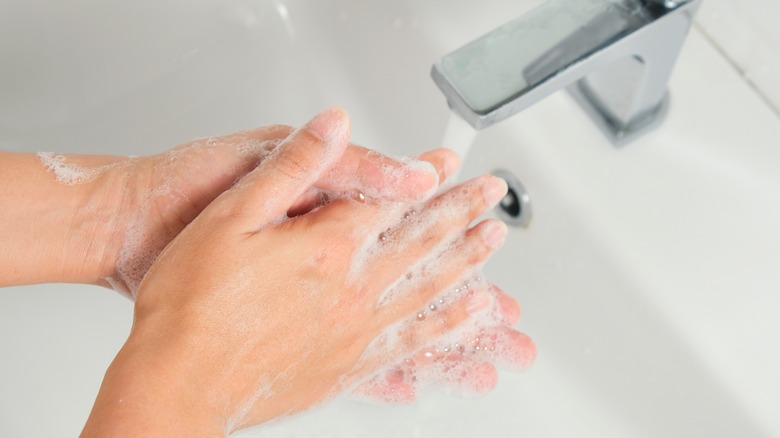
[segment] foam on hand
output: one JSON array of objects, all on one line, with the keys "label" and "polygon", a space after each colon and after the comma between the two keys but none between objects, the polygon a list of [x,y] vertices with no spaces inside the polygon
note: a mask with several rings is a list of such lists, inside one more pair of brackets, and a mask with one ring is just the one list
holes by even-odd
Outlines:
[{"label": "foam on hand", "polygon": [[[165,247],[176,236],[169,234],[167,227],[152,227],[152,222],[160,205],[172,206],[185,205],[191,202],[179,187],[180,181],[175,179],[183,169],[198,175],[212,168],[213,160],[226,159],[218,154],[226,154],[233,164],[229,166],[219,166],[220,172],[229,175],[246,174],[240,168],[246,167],[246,162],[255,165],[271,154],[278,145],[278,141],[263,141],[252,138],[242,133],[237,133],[225,138],[221,137],[199,139],[173,149],[165,153],[155,162],[153,174],[160,177],[154,186],[139,203],[136,213],[126,225],[122,245],[117,262],[115,276],[111,279],[106,279],[113,288],[119,292],[134,298],[144,277]],[[237,183],[241,178],[233,178],[232,184]]]},{"label": "foam on hand", "polygon": [[[332,169],[326,177],[327,185],[332,186],[343,187],[347,193],[361,192],[368,198],[378,200],[388,200],[410,202],[422,202],[433,196],[439,188],[438,173],[434,165],[429,162],[408,157],[396,157],[381,154],[375,151],[367,150],[360,156],[357,148],[349,152],[344,158],[346,166],[350,171],[345,173],[344,168]],[[336,193],[336,198],[341,195]]]},{"label": "foam on hand", "polygon": [[67,163],[64,155],[47,152],[38,152],[37,156],[44,166],[55,175],[58,182],[68,185],[74,185],[89,182],[93,180],[106,170],[114,166],[114,164],[110,164],[94,168],[85,168],[72,163]]},{"label": "foam on hand", "polygon": [[[503,369],[519,371],[528,368],[535,358],[535,350],[531,341],[524,335],[509,329],[503,322],[497,294],[479,275],[445,292],[416,314],[388,329],[378,338],[375,348],[381,348],[388,352],[386,365],[367,378],[352,387],[350,396],[359,400],[389,403],[407,403],[426,390],[436,390],[460,396],[482,395],[492,389],[498,381],[494,365]],[[429,344],[398,360],[391,357],[392,347],[403,341],[401,334],[408,331],[415,325],[424,324],[438,312],[444,311],[459,301],[482,293],[488,293],[492,298],[487,308],[471,316],[456,329],[436,339],[431,339]]]},{"label": "foam on hand", "polygon": [[438,178],[438,174],[435,167],[429,162],[408,157],[389,157],[400,164],[385,164],[379,167],[383,183],[365,187],[364,189],[367,196],[377,199],[391,199],[396,198],[402,193],[408,193],[410,180],[421,175],[430,175],[435,177],[435,183],[431,185],[427,191],[416,193],[413,199],[419,202],[429,199],[439,190]]},{"label": "foam on hand", "polygon": [[[69,162],[67,156],[48,152],[39,152],[37,156],[46,169],[53,174],[59,183],[67,185],[85,184],[93,181],[109,170],[122,170],[126,178],[135,178],[131,187],[126,187],[126,198],[135,200],[119,227],[121,243],[114,276],[104,279],[111,288],[133,300],[140,284],[147,272],[164,248],[175,236],[170,234],[166,225],[160,223],[159,209],[187,205],[189,201],[184,191],[194,183],[186,178],[194,176],[201,178],[206,174],[211,178],[219,178],[225,175],[242,175],[270,154],[279,145],[277,140],[263,141],[253,138],[247,133],[240,132],[229,136],[198,139],[153,157],[130,157],[102,166],[88,167]],[[239,179],[234,177],[230,179],[228,186]],[[147,168],[151,161],[154,168],[149,172]],[[213,165],[217,159],[221,166]]]}]

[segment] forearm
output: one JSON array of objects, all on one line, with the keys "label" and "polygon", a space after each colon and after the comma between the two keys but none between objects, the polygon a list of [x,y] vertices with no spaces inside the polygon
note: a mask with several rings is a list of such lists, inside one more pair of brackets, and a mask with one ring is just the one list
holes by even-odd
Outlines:
[{"label": "forearm", "polygon": [[[47,168],[35,154],[0,152],[0,224],[0,286],[54,282],[100,283],[106,255],[117,249],[109,247],[115,243],[110,237],[117,219],[121,193],[120,182],[95,173],[89,181],[60,181],[51,169]],[[121,159],[115,157],[95,156],[68,156],[70,160],[92,169]]]}]

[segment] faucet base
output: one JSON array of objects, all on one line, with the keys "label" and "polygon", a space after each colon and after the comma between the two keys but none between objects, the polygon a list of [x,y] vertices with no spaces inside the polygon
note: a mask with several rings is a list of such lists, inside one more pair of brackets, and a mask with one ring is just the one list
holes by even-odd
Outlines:
[{"label": "faucet base", "polygon": [[572,97],[612,143],[615,147],[622,147],[661,125],[669,110],[669,93],[665,95],[657,106],[642,116],[635,119],[628,125],[622,124],[609,114],[607,110],[603,107],[589,90],[587,85],[581,80],[567,87],[567,91]]}]

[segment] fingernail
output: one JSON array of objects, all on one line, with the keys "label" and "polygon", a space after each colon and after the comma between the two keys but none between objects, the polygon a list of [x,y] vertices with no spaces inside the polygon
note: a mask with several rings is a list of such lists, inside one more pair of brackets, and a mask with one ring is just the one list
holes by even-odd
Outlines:
[{"label": "fingernail", "polygon": [[305,129],[313,135],[321,140],[326,144],[340,144],[348,140],[350,128],[349,118],[346,112],[340,107],[332,107],[320,113],[307,123]]},{"label": "fingernail", "polygon": [[473,315],[481,313],[487,310],[492,304],[492,297],[486,293],[482,292],[479,292],[472,296],[469,300],[467,304],[467,311],[469,315]]},{"label": "fingernail", "polygon": [[486,202],[490,205],[495,205],[507,194],[508,188],[507,183],[501,178],[491,175],[485,177],[487,181],[483,187],[483,195]]},{"label": "fingernail", "polygon": [[503,222],[496,220],[491,220],[483,225],[480,231],[481,236],[483,240],[491,249],[496,250],[502,246],[508,231],[507,227]]}]

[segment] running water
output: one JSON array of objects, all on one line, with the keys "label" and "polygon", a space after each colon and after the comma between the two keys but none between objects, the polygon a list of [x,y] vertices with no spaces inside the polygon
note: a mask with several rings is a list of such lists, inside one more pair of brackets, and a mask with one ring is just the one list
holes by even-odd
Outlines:
[{"label": "running water", "polygon": [[468,153],[477,135],[477,131],[462,118],[452,111],[445,130],[442,141],[442,146],[455,152],[460,156],[461,160],[465,160]]}]

